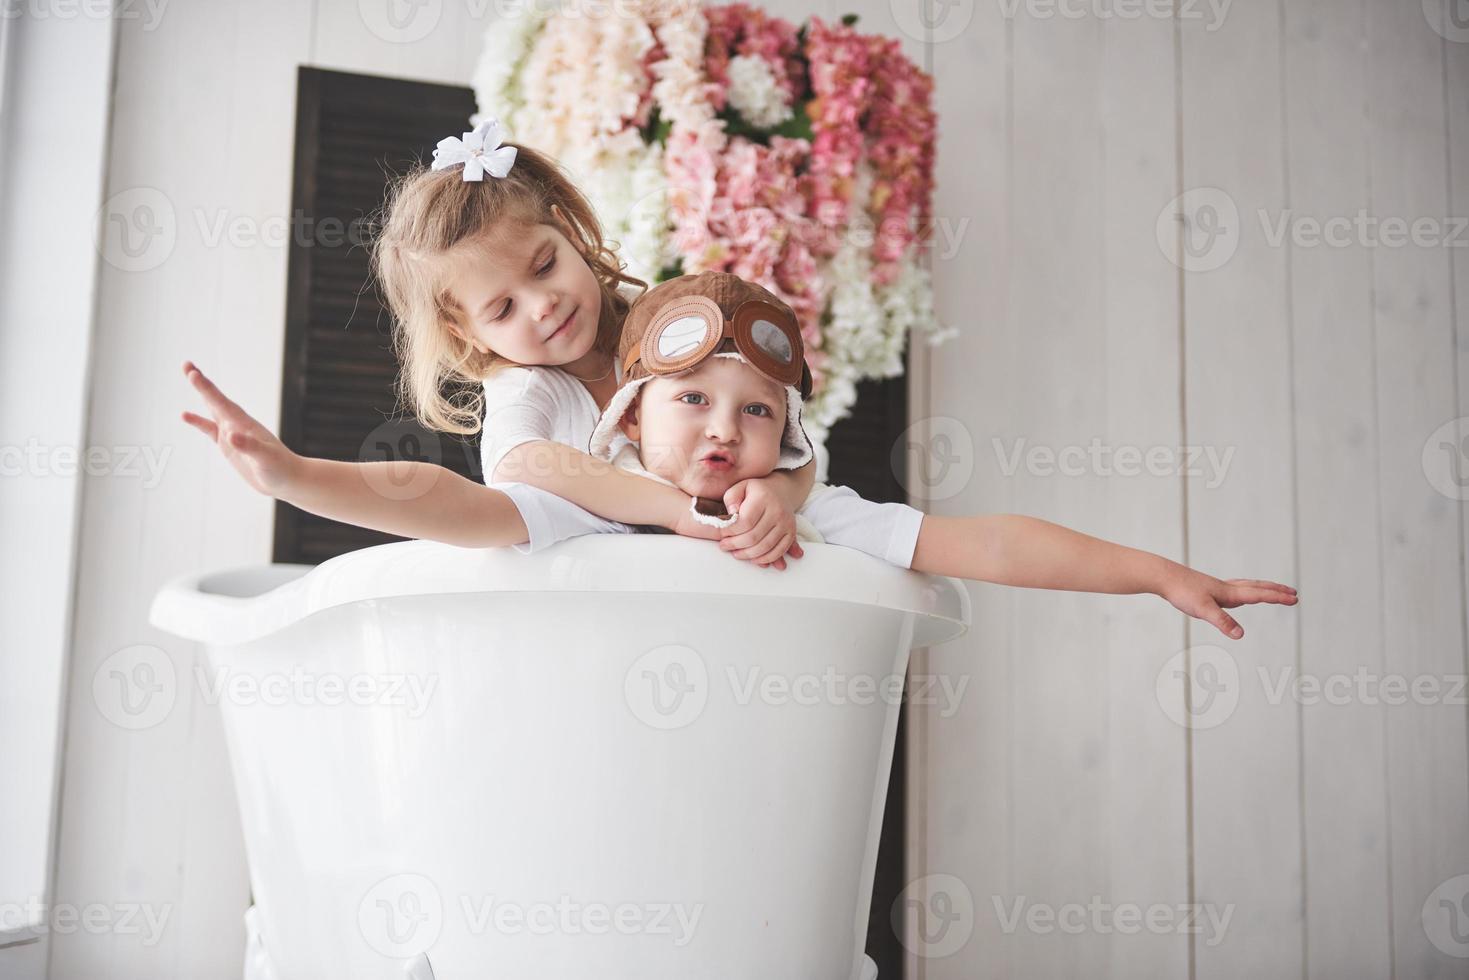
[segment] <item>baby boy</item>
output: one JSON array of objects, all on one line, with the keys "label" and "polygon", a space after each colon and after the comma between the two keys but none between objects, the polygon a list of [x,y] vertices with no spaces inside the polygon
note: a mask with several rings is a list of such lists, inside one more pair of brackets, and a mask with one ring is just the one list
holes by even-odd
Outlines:
[{"label": "baby boy", "polygon": [[[607,405],[591,438],[589,454],[678,488],[693,497],[695,519],[721,528],[735,521],[723,508],[724,493],[737,483],[781,469],[797,469],[812,459],[812,446],[800,423],[801,407],[812,386],[795,311],[764,288],[728,273],[712,271],[670,279],[641,295],[628,313],[619,349],[625,382]],[[817,483],[796,513],[798,539],[853,547],[901,567],[910,568],[924,514],[906,504],[869,502],[847,488]],[[517,487],[514,495],[529,529],[530,542],[514,547],[527,554],[570,536],[594,532],[662,531],[612,522],[538,490]]]}]

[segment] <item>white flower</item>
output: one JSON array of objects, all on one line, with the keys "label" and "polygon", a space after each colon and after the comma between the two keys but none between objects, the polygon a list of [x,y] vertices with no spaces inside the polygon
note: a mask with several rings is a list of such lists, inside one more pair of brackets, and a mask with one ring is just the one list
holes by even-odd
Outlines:
[{"label": "white flower", "polygon": [[943,325],[937,319],[929,270],[919,261],[917,246],[909,245],[900,261],[898,275],[890,285],[879,291],[879,298],[894,329],[893,336],[898,344],[894,357],[901,357],[901,340],[909,332],[922,334],[927,345],[933,347],[959,335],[957,327]]},{"label": "white flower", "polygon": [[769,62],[762,57],[738,55],[731,59],[728,68],[729,81],[728,102],[749,125],[762,129],[771,129],[791,118],[793,111],[786,99],[786,94],[779,84]]},{"label": "white flower", "polygon": [[670,124],[674,132],[685,131],[694,134],[698,142],[716,156],[725,146],[724,121],[716,118],[704,72],[704,52],[708,29],[707,20],[698,4],[681,1],[658,7],[651,21],[666,57],[650,66],[655,79],[651,93],[660,108],[661,118]]},{"label": "white flower", "polygon": [[512,130],[520,132],[520,112],[523,106],[521,84],[523,66],[548,16],[542,5],[530,5],[519,13],[508,15],[493,22],[484,33],[484,46],[471,79],[479,112],[471,116],[470,125],[476,127],[484,118],[482,113],[493,111]]}]

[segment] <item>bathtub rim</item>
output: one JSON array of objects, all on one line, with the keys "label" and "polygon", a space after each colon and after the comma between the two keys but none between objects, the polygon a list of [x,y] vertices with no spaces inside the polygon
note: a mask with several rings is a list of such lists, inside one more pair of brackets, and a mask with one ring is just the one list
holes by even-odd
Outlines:
[{"label": "bathtub rim", "polygon": [[[468,549],[422,539],[387,543],[336,556],[319,564],[263,563],[174,576],[157,592],[149,610],[148,623],[173,635],[215,646],[234,646],[258,640],[326,609],[367,601],[427,595],[475,595],[489,593],[636,593],[795,598],[879,607],[914,615],[913,648],[936,645],[964,635],[972,620],[968,588],[957,579],[912,572],[842,546],[802,542],[806,555],[779,572],[736,560],[701,540],[674,535],[585,535],[529,556],[508,548]],[[229,594],[248,590],[240,585],[258,578],[262,590],[252,595]]]}]

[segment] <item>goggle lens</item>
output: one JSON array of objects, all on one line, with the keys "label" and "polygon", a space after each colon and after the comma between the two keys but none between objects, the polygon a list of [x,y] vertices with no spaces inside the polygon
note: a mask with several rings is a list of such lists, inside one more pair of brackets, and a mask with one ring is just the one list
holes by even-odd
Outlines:
[{"label": "goggle lens", "polygon": [[711,327],[703,317],[690,315],[671,320],[660,332],[657,339],[657,350],[660,357],[670,360],[674,360],[697,350],[707,339]]},{"label": "goggle lens", "polygon": [[789,336],[775,324],[766,319],[757,319],[752,324],[750,329],[751,339],[760,350],[783,365],[789,364],[794,357]]}]

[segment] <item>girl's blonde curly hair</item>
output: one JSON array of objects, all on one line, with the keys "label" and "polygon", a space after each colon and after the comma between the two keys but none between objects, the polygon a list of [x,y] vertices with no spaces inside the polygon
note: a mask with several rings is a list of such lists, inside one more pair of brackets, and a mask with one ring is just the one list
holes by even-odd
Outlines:
[{"label": "girl's blonde curly hair", "polygon": [[616,253],[603,238],[601,226],[590,204],[553,158],[523,145],[506,142],[518,151],[508,177],[465,182],[460,167],[434,170],[421,165],[391,184],[372,251],[372,267],[393,318],[393,345],[401,365],[396,394],[425,428],[462,435],[479,433],[483,408],[482,383],[497,371],[514,364],[492,353],[482,354],[448,328],[462,312],[447,291],[448,252],[463,243],[493,244],[528,225],[549,224],[564,232],[593,271],[601,288],[600,315],[594,349],[615,355],[630,300],[616,289],[622,282],[645,290],[648,284],[625,274]]}]

